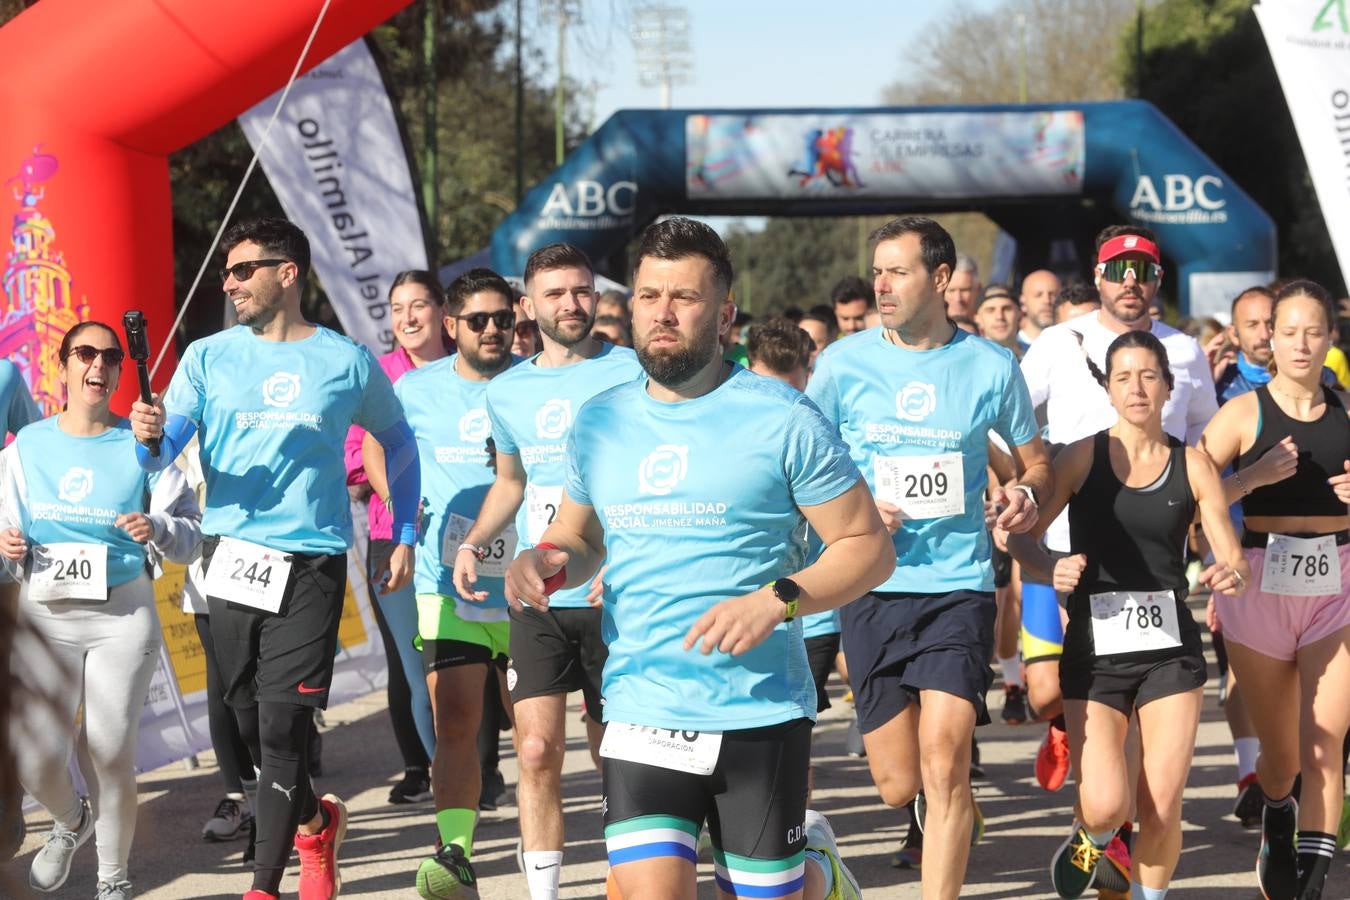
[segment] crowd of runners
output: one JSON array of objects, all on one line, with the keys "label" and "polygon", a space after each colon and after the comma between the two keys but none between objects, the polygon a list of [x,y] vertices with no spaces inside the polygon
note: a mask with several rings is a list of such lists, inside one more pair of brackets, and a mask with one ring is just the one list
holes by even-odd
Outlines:
[{"label": "crowd of runners", "polygon": [[[445,287],[429,272],[400,273],[388,296],[397,346],[382,358],[301,316],[310,244],[295,225],[271,218],[237,225],[224,235],[221,280],[240,324],[188,345],[166,391],[118,416],[109,403],[131,364],[113,326],[83,321],[59,345],[65,409],[42,419],[12,364],[0,364],[0,410],[13,440],[0,456],[0,542],[5,610],[15,610],[7,734],[21,786],[54,820],[28,870],[33,891],[61,890],[82,845],[95,838],[99,900],[131,898],[137,725],[160,648],[153,584],[165,559],[189,565],[184,598],[206,652],[210,731],[226,794],[201,831],[204,840],[247,840],[253,875],[243,900],[275,899],[295,850],[301,900],[338,897],[348,813],[341,797],[321,793],[317,714],[327,705],[351,547],[365,559],[389,666],[388,708],[403,773],[388,801],[429,804],[424,858],[407,882],[427,899],[477,896],[473,840],[479,813],[502,802],[498,734],[510,730],[518,763],[519,863],[531,900],[556,899],[566,871],[562,776],[568,694],[581,691],[592,759],[603,779],[603,827],[610,898],[693,898],[700,855],[709,851],[720,897],[823,899],[862,896],[825,816],[811,807],[811,732],[833,670],[847,681],[853,725],[882,803],[910,811],[911,829],[893,864],[919,868],[924,898],[957,898],[983,822],[970,785],[996,668],[1003,683],[1002,720],[1046,728],[1033,771],[1047,792],[1074,782],[1077,802],[1046,879],[1060,897],[1164,898],[1181,854],[1182,808],[1207,678],[1203,633],[1211,633],[1236,760],[1234,815],[1252,829],[1253,882],[1268,900],[1346,897],[1328,869],[1347,837],[1343,779],[1350,700],[1350,425],[1332,298],[1309,280],[1250,287],[1232,301],[1231,324],[1200,341],[1159,320],[1162,249],[1143,226],[1105,228],[1085,283],[1032,271],[1017,288],[979,285],[978,268],[935,220],[905,216],[872,234],[872,279],[843,278],[827,304],[756,322],[736,312],[729,250],[708,225],[677,217],[649,226],[637,246],[631,297],[597,294],[593,264],[577,247],[553,243],[530,255],[521,291],[490,269],[470,269]],[[353,534],[352,504],[365,505],[369,533]]]}]

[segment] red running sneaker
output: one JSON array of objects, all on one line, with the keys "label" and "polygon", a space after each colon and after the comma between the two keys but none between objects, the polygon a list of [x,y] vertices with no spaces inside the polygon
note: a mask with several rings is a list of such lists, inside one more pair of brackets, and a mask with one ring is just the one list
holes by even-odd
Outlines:
[{"label": "red running sneaker", "polygon": [[1063,785],[1069,773],[1070,765],[1070,755],[1066,732],[1058,727],[1052,722],[1048,725],[1047,735],[1039,749],[1035,764],[1035,774],[1038,782],[1043,789],[1053,792],[1058,791]]},{"label": "red running sneaker", "polygon": [[328,812],[329,824],[320,832],[312,835],[297,832],[294,842],[300,861],[300,873],[298,885],[299,900],[330,900],[339,896],[341,885],[341,879],[337,864],[337,853],[345,836],[348,814],[344,802],[333,794],[326,794],[320,799],[321,806]]},{"label": "red running sneaker", "polygon": [[264,891],[256,889],[252,889],[243,896],[243,900],[280,900],[278,895],[268,893]]}]

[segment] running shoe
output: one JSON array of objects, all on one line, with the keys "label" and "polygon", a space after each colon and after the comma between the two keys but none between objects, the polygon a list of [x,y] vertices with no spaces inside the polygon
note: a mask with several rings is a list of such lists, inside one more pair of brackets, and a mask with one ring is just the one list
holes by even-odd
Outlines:
[{"label": "running shoe", "polygon": [[97,882],[95,900],[131,900],[133,895],[131,883],[125,880],[116,882],[107,882],[101,881]]},{"label": "running shoe", "polygon": [[94,833],[94,818],[88,798],[81,797],[81,819],[74,831],[59,823],[55,823],[45,839],[44,845],[34,858],[30,868],[30,886],[38,892],[52,892],[57,890],[67,881],[74,852]]},{"label": "running shoe", "polygon": [[1005,685],[1005,697],[1001,717],[1004,723],[1010,725],[1018,725],[1027,721],[1028,717],[1025,690],[1021,685]]},{"label": "running shoe", "polygon": [[234,799],[227,796],[219,802],[212,817],[203,826],[202,839],[209,842],[220,842],[234,840],[245,836],[249,825],[254,817],[246,808],[243,801]]},{"label": "running shoe", "polygon": [[1093,845],[1084,828],[1076,822],[1072,833],[1060,846],[1052,858],[1050,869],[1052,884],[1057,894],[1067,900],[1080,897],[1093,886],[1097,875],[1098,863],[1105,851]]},{"label": "running shoe", "polygon": [[1264,802],[1255,772],[1251,773],[1240,780],[1237,786],[1237,797],[1233,808],[1232,815],[1237,818],[1244,828],[1255,828],[1261,825]]},{"label": "running shoe", "polygon": [[1047,791],[1055,792],[1062,788],[1069,773],[1070,765],[1070,756],[1067,733],[1052,722],[1048,726],[1046,736],[1039,749],[1035,764],[1035,775],[1040,786]]},{"label": "running shoe", "polygon": [[1118,832],[1108,843],[1096,865],[1095,885],[1099,893],[1098,900],[1129,900],[1132,863],[1129,849]]},{"label": "running shoe", "polygon": [[433,798],[427,770],[423,768],[407,768],[400,782],[391,789],[388,800],[392,804],[410,804],[422,802]]},{"label": "running shoe", "polygon": [[1344,800],[1337,835],[1337,844],[1340,849],[1346,849],[1350,844],[1350,795],[1347,795]]},{"label": "running shoe", "polygon": [[451,843],[440,847],[433,857],[423,860],[419,867],[416,878],[416,887],[419,894],[425,900],[449,900],[453,898],[477,898],[476,879],[472,866],[459,845]]},{"label": "running shoe", "polygon": [[296,833],[294,843],[300,862],[298,893],[300,900],[331,900],[339,895],[341,887],[341,877],[337,862],[337,855],[345,836],[348,818],[347,810],[343,801],[333,794],[325,794],[320,801],[329,818],[328,824],[317,834]]},{"label": "running shoe", "polygon": [[279,895],[271,894],[258,889],[252,889],[243,896],[243,900],[280,900]]},{"label": "running shoe", "polygon": [[840,856],[835,836],[829,823],[824,815],[814,810],[807,810],[805,818],[806,840],[807,849],[815,850],[826,856],[832,869],[833,879],[833,887],[823,900],[861,900],[861,888],[855,877],[844,864]]},{"label": "running shoe", "polygon": [[1297,861],[1295,840],[1298,811],[1298,802],[1291,799],[1287,807],[1280,809],[1264,808],[1262,820],[1262,843],[1256,866],[1258,884],[1264,900],[1293,900],[1297,892]]}]

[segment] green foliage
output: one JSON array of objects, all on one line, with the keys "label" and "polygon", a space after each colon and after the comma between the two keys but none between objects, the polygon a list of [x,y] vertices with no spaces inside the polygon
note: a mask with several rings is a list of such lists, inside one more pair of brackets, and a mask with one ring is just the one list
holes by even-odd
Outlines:
[{"label": "green foliage", "polygon": [[1298,138],[1250,0],[1164,0],[1146,11],[1142,65],[1136,68],[1133,34],[1126,38],[1127,52],[1122,52],[1125,83],[1139,85],[1139,97],[1155,104],[1273,218],[1279,233],[1279,273],[1280,277],[1311,277],[1344,297],[1345,289]]}]

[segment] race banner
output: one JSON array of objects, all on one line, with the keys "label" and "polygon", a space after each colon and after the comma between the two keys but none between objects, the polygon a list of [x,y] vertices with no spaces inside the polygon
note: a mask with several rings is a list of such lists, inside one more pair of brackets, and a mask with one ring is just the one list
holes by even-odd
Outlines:
[{"label": "race banner", "polygon": [[1266,0],[1253,7],[1263,32],[1298,135],[1326,225],[1346,283],[1350,285],[1350,0]]},{"label": "race banner", "polygon": [[686,188],[689,199],[795,198],[839,194],[860,197],[920,196],[942,198],[1076,194],[1083,189],[1085,150],[1083,114],[1075,110],[1028,112],[961,112],[852,114],[690,115],[686,120]]},{"label": "race banner", "polygon": [[[288,217],[306,232],[311,242],[313,266],[347,335],[379,354],[393,345],[387,298],[392,278],[403,269],[428,269],[427,252],[407,154],[391,102],[376,63],[364,41],[357,40],[296,81],[260,155],[260,163]],[[256,150],[280,97],[280,91],[248,110],[239,120],[249,142]]]}]

